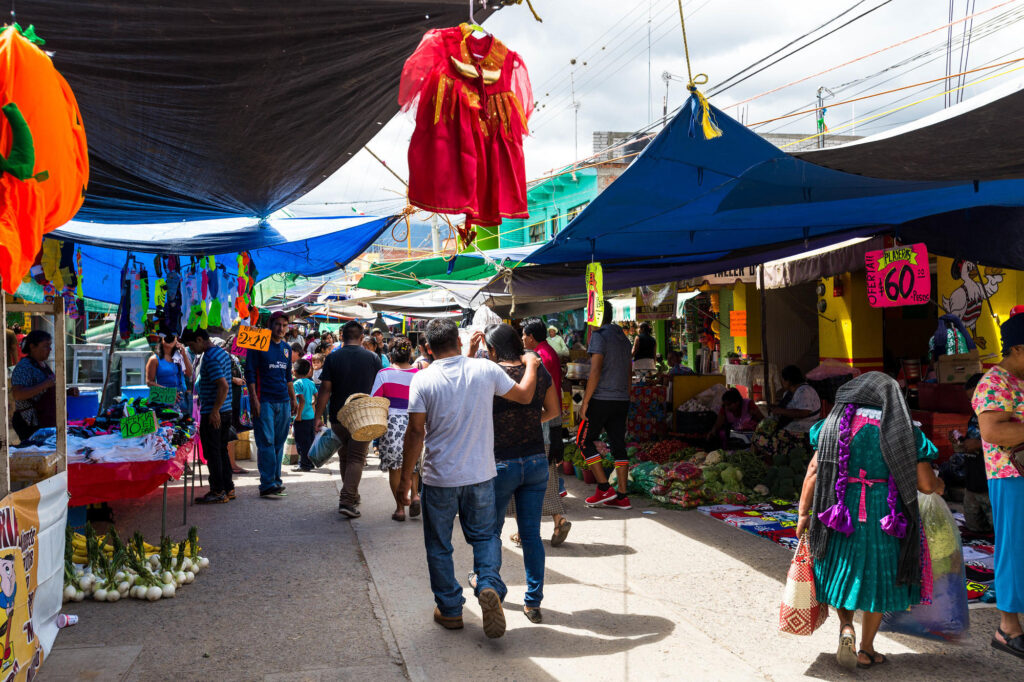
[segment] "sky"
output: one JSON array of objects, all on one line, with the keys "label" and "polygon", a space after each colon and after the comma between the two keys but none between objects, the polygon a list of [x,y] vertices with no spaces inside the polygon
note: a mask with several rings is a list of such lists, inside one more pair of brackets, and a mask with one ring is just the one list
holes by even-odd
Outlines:
[{"label": "sky", "polygon": [[[683,0],[692,72],[708,74],[708,83],[700,88],[715,106],[750,124],[813,107],[819,87],[829,88],[837,102],[946,76],[949,0]],[[522,56],[529,71],[537,107],[530,121],[531,134],[524,142],[528,178],[536,178],[591,155],[593,131],[634,131],[661,121],[666,85],[661,75],[667,71],[677,78],[668,84],[668,112],[684,103],[687,68],[676,0],[532,0],[544,23],[535,22],[525,4],[498,10],[484,24],[485,28]],[[953,26],[950,74],[1024,57],[1024,0],[952,0],[953,19],[975,14],[972,25],[966,21]],[[363,150],[321,185],[289,208],[295,214],[391,213],[404,207],[403,185]],[[871,135],[935,112],[945,106],[945,80],[908,89],[849,104],[827,105],[826,123],[835,133]],[[401,177],[407,177],[406,151],[414,125],[411,114],[397,114],[367,146]],[[867,11],[865,15],[801,51],[720,92],[732,76],[849,9],[847,14],[756,67],[761,67]],[[963,89],[964,99],[1024,76],[1023,61],[965,76],[980,81]],[[810,113],[755,127],[758,132],[814,133],[814,115]],[[969,49],[961,50],[964,27],[972,28]],[[927,101],[884,115],[887,111],[930,97]],[[577,122],[573,115],[573,99],[579,103]]]}]

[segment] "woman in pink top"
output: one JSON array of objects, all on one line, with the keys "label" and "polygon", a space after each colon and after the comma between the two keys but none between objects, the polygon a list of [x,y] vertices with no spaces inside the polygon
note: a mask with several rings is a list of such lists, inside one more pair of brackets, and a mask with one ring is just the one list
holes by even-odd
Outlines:
[{"label": "woman in pink top", "polygon": [[[412,367],[411,360],[413,348],[411,343],[406,337],[396,337],[392,343],[390,357],[391,365],[379,371],[373,385],[372,396],[388,398],[390,402],[388,426],[386,433],[379,439],[380,470],[389,472],[389,481],[396,503],[396,511],[391,515],[394,521],[404,521],[406,517],[406,500],[400,499],[398,489],[403,461],[404,438],[408,422],[409,387],[413,376],[418,370]],[[413,477],[413,496],[409,505],[409,516],[416,517],[420,512],[418,473],[418,467]]]},{"label": "woman in pink top", "polygon": [[708,439],[712,440],[717,436],[723,447],[728,441],[730,431],[754,431],[763,417],[757,405],[751,400],[742,398],[738,390],[734,388],[726,391],[722,394],[722,406],[715,423],[708,435]]}]

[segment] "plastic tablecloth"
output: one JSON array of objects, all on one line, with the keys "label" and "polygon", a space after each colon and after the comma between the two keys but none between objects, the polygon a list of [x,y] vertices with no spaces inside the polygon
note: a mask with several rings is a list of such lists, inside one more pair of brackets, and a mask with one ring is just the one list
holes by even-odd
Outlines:
[{"label": "plastic tablecloth", "polygon": [[202,455],[198,434],[178,448],[173,458],[167,460],[112,463],[71,463],[68,467],[68,488],[70,496],[69,505],[78,506],[145,496],[168,481],[180,478],[187,462],[195,454]]}]

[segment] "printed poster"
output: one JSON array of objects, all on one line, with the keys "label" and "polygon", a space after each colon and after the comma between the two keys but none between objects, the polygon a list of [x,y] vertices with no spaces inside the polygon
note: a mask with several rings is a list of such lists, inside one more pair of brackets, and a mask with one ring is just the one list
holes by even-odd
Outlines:
[{"label": "printed poster", "polygon": [[637,313],[636,317],[638,321],[670,320],[674,318],[676,313],[677,291],[677,282],[658,285],[646,285],[638,287],[637,300]]},{"label": "printed poster", "polygon": [[63,592],[64,531],[67,518],[67,473],[63,472],[32,486],[12,494],[0,501],[0,607],[0,672],[0,681],[31,680],[36,677],[43,660],[51,649],[58,631],[56,619],[61,609]]},{"label": "printed poster", "polygon": [[604,305],[603,288],[603,272],[600,263],[592,262],[586,267],[586,284],[587,296],[586,319],[588,325],[599,327],[603,324]]},{"label": "printed poster", "polygon": [[890,249],[865,252],[867,296],[871,307],[890,307],[925,304],[929,302],[931,294],[931,280],[927,248],[924,243],[902,245]]}]

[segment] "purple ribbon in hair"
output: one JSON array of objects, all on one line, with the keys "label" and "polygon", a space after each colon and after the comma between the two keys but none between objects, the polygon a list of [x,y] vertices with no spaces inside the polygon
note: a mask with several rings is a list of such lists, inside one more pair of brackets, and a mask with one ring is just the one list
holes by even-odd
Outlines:
[{"label": "purple ribbon in hair", "polygon": [[852,430],[852,423],[858,407],[854,404],[847,404],[840,419],[838,445],[838,470],[835,484],[836,502],[823,512],[818,514],[818,518],[825,526],[848,536],[853,533],[854,528],[849,510],[845,503],[850,454],[850,447],[853,435]]},{"label": "purple ribbon in hair", "polygon": [[904,514],[898,511],[898,490],[894,478],[890,475],[888,482],[888,504],[890,513],[881,519],[880,524],[883,531],[893,537],[900,539],[906,537],[908,523]]}]

